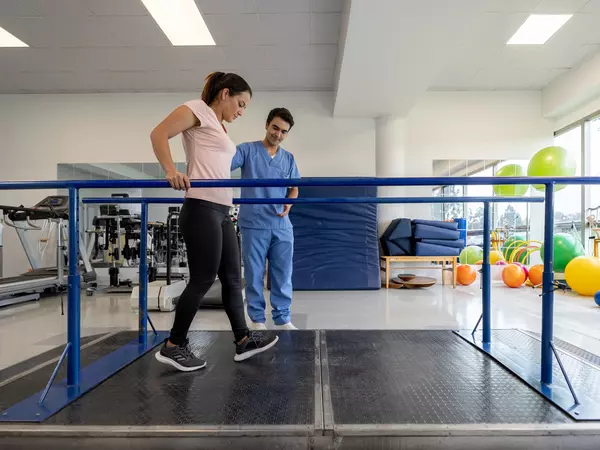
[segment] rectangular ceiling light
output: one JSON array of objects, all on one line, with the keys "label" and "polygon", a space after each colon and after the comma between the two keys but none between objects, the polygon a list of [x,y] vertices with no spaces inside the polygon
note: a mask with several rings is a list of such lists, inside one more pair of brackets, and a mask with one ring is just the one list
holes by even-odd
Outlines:
[{"label": "rectangular ceiling light", "polygon": [[142,0],[144,5],[167,37],[174,46],[198,46],[215,45],[214,40],[198,8],[193,0]]},{"label": "rectangular ceiling light", "polygon": [[573,15],[545,15],[531,14],[519,29],[506,44],[511,45],[540,45],[546,43],[550,37],[558,31]]},{"label": "rectangular ceiling light", "polygon": [[0,47],[29,47],[27,44],[17,38],[13,35],[7,31],[0,27]]}]

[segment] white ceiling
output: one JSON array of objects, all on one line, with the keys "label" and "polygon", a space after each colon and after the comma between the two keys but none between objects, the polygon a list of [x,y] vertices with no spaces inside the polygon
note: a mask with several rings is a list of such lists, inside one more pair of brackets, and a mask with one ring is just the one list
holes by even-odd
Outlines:
[{"label": "white ceiling", "polygon": [[0,93],[56,92],[187,91],[201,89],[206,75],[213,70],[235,71],[243,75],[255,90],[331,90],[337,51],[342,0],[196,0],[217,45],[212,47],[172,47],[167,39],[139,0],[0,0],[0,26],[27,43],[31,48],[0,49]]},{"label": "white ceiling", "polygon": [[[405,115],[425,90],[484,90],[541,89],[600,49],[600,0],[353,0],[348,16],[343,15],[342,29],[347,28],[338,80],[335,110],[335,115],[356,116]],[[506,43],[531,13],[575,13],[574,17],[543,46],[507,46]]]},{"label": "white ceiling", "polygon": [[[490,12],[481,15],[480,21],[481,27],[477,31],[476,39],[466,43],[433,79],[430,89],[444,89],[448,90],[467,89],[503,90],[510,89],[541,89],[567,71],[581,63],[584,59],[600,49],[600,0],[518,0],[520,1],[488,2],[497,5],[486,9]],[[525,20],[529,13],[577,13],[544,46],[506,46],[506,42]]]},{"label": "white ceiling", "polygon": [[[541,89],[600,49],[600,0],[196,0],[217,43],[217,47],[172,47],[139,0],[0,0],[0,25],[29,44],[32,48],[0,49],[0,93],[199,91],[206,75],[213,70],[234,71],[243,75],[255,90],[336,90],[335,114],[340,115],[376,117],[387,114],[406,114],[425,90]],[[506,42],[531,12],[540,13],[576,13],[574,17],[544,46],[505,46]]]}]

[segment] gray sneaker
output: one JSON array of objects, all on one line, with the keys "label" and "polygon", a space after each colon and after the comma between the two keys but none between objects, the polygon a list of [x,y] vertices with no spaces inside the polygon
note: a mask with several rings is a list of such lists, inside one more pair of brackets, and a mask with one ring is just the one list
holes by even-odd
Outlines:
[{"label": "gray sneaker", "polygon": [[243,344],[236,344],[236,353],[233,359],[237,362],[243,361],[256,355],[272,348],[278,341],[278,336],[267,336],[259,332],[253,331],[248,333],[248,338]]},{"label": "gray sneaker", "polygon": [[159,362],[170,365],[179,370],[185,372],[189,372],[201,369],[205,367],[207,362],[197,357],[193,352],[189,344],[189,340],[186,340],[185,344],[182,346],[167,347],[166,341],[160,351],[155,354],[155,357]]}]

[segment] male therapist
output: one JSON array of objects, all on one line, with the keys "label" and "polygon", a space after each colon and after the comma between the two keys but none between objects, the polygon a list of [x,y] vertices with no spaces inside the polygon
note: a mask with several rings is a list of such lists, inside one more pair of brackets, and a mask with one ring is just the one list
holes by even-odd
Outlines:
[{"label": "male therapist", "polygon": [[[254,204],[242,204],[240,208],[238,223],[241,231],[247,310],[251,321],[250,328],[254,330],[266,330],[264,287],[265,266],[268,259],[270,283],[270,298],[273,322],[278,329],[289,330],[297,329],[291,322],[293,246],[294,242],[292,225],[288,215],[292,205]],[[292,114],[286,108],[275,108],[269,113],[266,123],[266,135],[262,141],[249,142],[238,145],[236,153],[232,161],[232,171],[240,167],[242,179],[280,179],[301,178],[292,154],[280,147],[294,124]],[[298,198],[298,188],[274,187],[261,187],[253,188],[243,187],[241,193],[243,198]]]}]

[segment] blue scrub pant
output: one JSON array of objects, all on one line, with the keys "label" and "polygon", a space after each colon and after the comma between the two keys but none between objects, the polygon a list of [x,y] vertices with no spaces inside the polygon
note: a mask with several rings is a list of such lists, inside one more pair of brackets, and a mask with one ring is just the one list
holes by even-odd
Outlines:
[{"label": "blue scrub pant", "polygon": [[292,281],[293,245],[294,237],[292,228],[282,229],[257,229],[241,228],[242,246],[242,254],[244,266],[244,277],[246,281],[246,293],[247,311],[251,320],[256,323],[266,323],[265,311],[266,305],[264,294],[264,281],[266,262],[268,260],[270,283],[270,299],[273,320],[276,325],[282,325],[291,321],[290,310],[292,299]]}]

